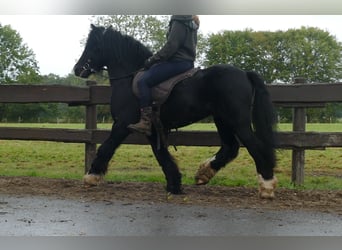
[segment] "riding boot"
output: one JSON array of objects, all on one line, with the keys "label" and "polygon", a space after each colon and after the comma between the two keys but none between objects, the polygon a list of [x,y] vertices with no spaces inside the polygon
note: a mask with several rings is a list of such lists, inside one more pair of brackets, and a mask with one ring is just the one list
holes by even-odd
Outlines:
[{"label": "riding boot", "polygon": [[137,123],[128,125],[128,128],[133,131],[145,134],[149,136],[151,135],[151,123],[152,111],[152,107],[148,106],[150,107],[145,107],[141,109],[141,114],[140,121]]}]

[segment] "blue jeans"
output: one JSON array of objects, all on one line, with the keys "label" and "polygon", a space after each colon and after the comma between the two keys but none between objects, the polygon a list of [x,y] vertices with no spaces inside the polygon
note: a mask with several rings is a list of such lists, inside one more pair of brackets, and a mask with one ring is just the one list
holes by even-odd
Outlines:
[{"label": "blue jeans", "polygon": [[152,67],[145,71],[141,78],[138,82],[138,87],[140,95],[140,107],[143,108],[149,106],[151,106],[152,102],[151,92],[151,88],[155,86],[172,77],[182,73],[194,67],[193,61],[169,61],[167,62],[163,62],[153,65]]}]

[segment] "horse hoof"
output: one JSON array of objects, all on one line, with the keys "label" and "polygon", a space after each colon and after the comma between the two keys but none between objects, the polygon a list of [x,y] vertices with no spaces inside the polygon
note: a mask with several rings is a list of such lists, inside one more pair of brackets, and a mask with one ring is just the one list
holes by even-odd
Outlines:
[{"label": "horse hoof", "polygon": [[103,181],[103,176],[101,175],[90,174],[86,174],[83,178],[83,180],[84,184],[92,186],[96,186],[102,183]]},{"label": "horse hoof", "polygon": [[264,180],[264,178],[260,175],[258,175],[259,183],[259,197],[265,199],[273,199],[275,196],[274,191],[277,185],[278,181],[276,177],[275,176],[270,180]]},{"label": "horse hoof", "polygon": [[182,187],[176,187],[178,188],[174,187],[171,187],[167,186],[166,189],[167,192],[171,194],[178,195],[185,194]]},{"label": "horse hoof", "polygon": [[216,175],[217,171],[212,168],[210,162],[213,160],[211,159],[208,160],[201,164],[195,176],[195,179],[196,185],[203,185],[207,184],[210,180],[211,179]]}]

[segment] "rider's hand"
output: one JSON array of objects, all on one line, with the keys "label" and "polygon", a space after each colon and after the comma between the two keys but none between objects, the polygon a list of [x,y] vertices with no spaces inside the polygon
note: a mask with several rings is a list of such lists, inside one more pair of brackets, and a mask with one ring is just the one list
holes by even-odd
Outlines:
[{"label": "rider's hand", "polygon": [[149,58],[144,62],[144,66],[145,70],[149,69],[155,62],[155,60],[153,56]]}]

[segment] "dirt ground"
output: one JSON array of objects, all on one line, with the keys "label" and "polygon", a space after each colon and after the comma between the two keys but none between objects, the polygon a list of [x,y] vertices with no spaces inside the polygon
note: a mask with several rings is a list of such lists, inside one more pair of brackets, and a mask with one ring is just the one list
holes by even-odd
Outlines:
[{"label": "dirt ground", "polygon": [[163,203],[207,206],[233,208],[253,208],[269,210],[299,210],[316,211],[335,214],[342,215],[342,190],[336,191],[317,191],[319,190],[305,191],[291,190],[279,188],[276,192],[276,198],[273,200],[263,200],[257,197],[257,188],[205,186],[184,185],[185,195],[167,195],[163,185],[158,183],[109,182],[93,187],[85,186],[81,180],[75,180],[53,179],[30,177],[0,177],[0,193],[16,196],[40,196],[55,197],[59,199],[72,199],[88,201],[118,201],[127,202],[138,201],[146,202],[150,204]]}]

